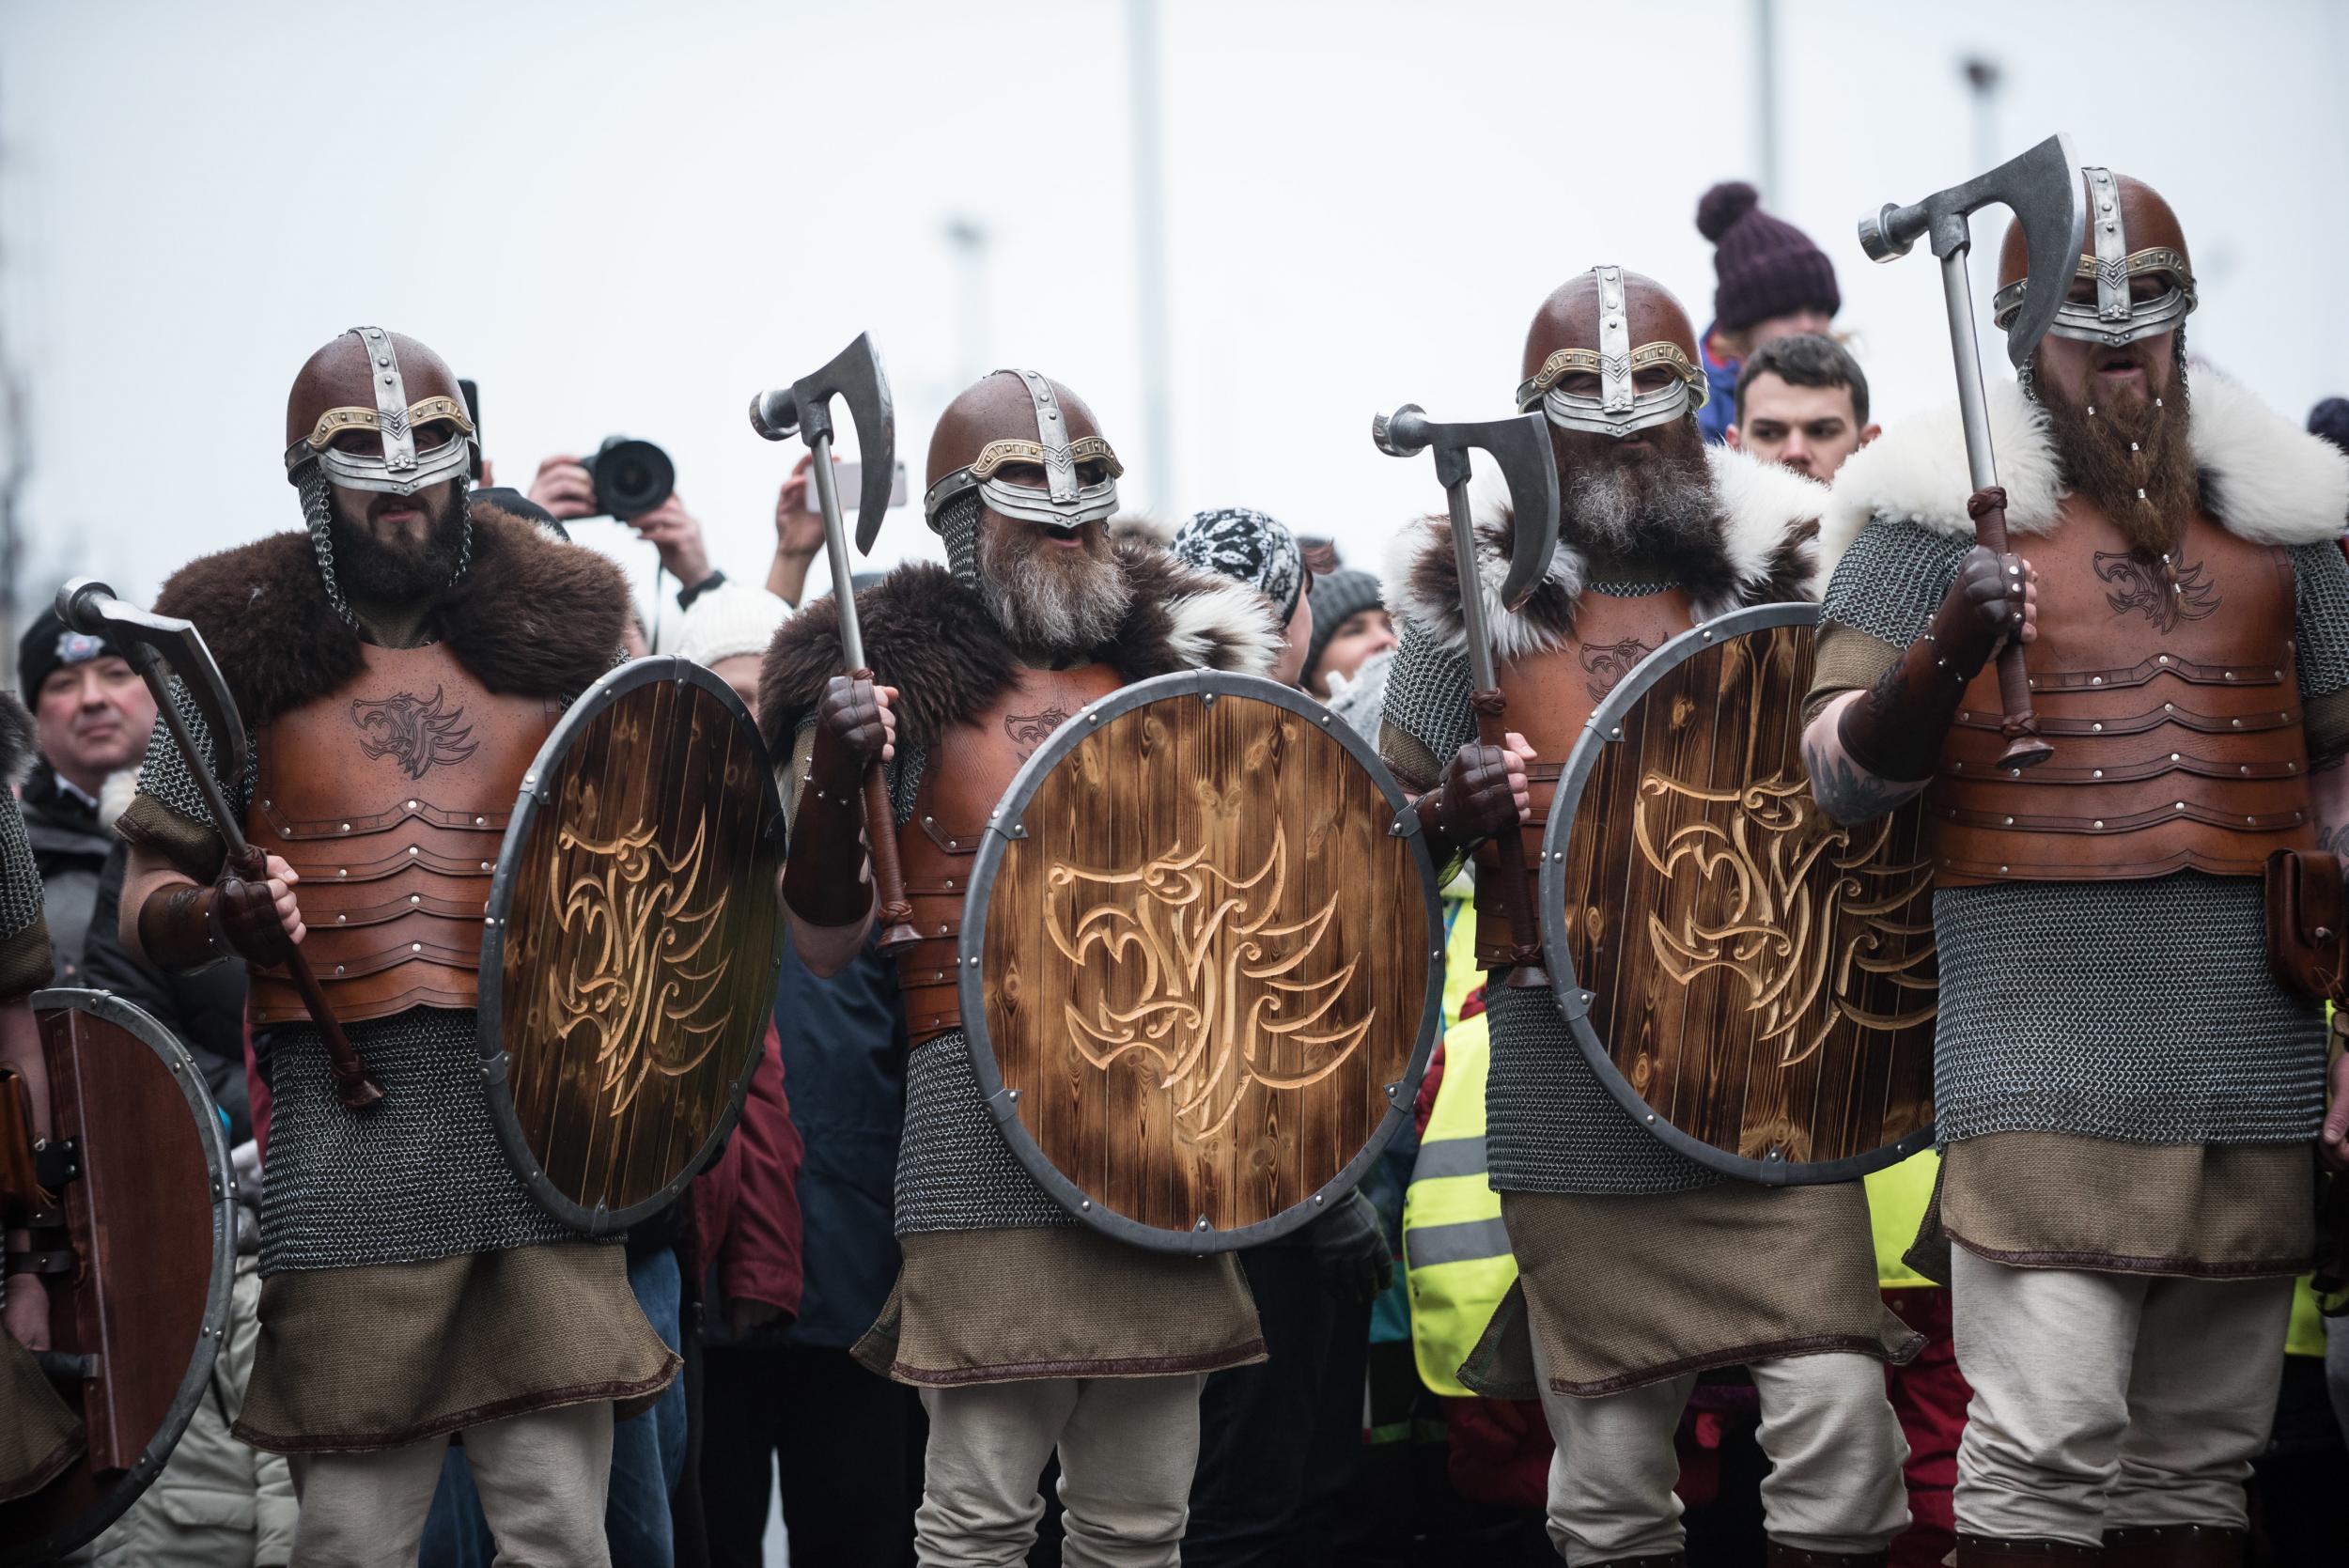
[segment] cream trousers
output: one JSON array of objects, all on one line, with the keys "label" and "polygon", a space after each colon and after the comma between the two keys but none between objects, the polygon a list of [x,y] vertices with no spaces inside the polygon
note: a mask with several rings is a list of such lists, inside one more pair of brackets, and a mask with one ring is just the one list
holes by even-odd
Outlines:
[{"label": "cream trousers", "polygon": [[930,1422],[924,1493],[916,1516],[917,1559],[923,1568],[1005,1568],[1024,1562],[1045,1508],[1037,1484],[1048,1458],[1059,1451],[1065,1532],[1064,1568],[1177,1568],[1199,1447],[1199,1404],[1204,1374],[1156,1377],[1034,1380],[921,1390]]},{"label": "cream trousers", "polygon": [[[469,1427],[463,1434],[469,1466],[497,1549],[499,1568],[610,1568],[604,1524],[613,1440],[613,1405],[599,1402],[558,1407]],[[298,1454],[290,1458],[299,1508],[293,1561],[302,1568],[412,1568],[450,1441],[444,1435],[390,1450]]]},{"label": "cream trousers", "polygon": [[2244,1483],[2271,1433],[2289,1318],[2292,1280],[2209,1281],[2007,1266],[1953,1248],[1952,1307],[1957,1360],[1974,1391],[1960,1449],[1954,1504],[1959,1530],[1999,1537],[2046,1538],[2094,1546],[2109,1529],[2183,1524],[2245,1528]]},{"label": "cream trousers", "polygon": [[[1792,1548],[1830,1553],[1865,1553],[1883,1549],[1906,1525],[1908,1516],[1902,1467],[1908,1452],[1886,1392],[1883,1362],[1873,1357],[1840,1351],[1759,1362],[1749,1368],[1762,1405],[1759,1442],[1773,1466],[1761,1486],[1768,1539]],[[1682,1505],[1672,1490],[1680,1473],[1673,1436],[1698,1374],[1690,1374],[1585,1399],[1550,1390],[1544,1372],[1542,1404],[1557,1447],[1548,1482],[1548,1533],[1570,1568],[1616,1558],[1669,1555],[1683,1550]]]}]

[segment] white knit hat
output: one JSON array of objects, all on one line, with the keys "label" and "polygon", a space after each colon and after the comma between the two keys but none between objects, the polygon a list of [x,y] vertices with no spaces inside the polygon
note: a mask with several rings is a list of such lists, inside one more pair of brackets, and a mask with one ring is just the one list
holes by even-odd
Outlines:
[{"label": "white knit hat", "polygon": [[734,656],[764,653],[777,631],[792,612],[782,598],[763,589],[728,580],[698,596],[684,615],[676,655],[707,666]]}]

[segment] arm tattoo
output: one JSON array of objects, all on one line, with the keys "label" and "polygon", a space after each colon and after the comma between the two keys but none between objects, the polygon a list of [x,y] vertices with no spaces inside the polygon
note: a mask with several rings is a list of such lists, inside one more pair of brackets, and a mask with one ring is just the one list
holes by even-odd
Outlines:
[{"label": "arm tattoo", "polygon": [[[1921,791],[1926,781],[1905,783],[1883,779],[1850,758],[1834,734],[1837,708],[1831,704],[1804,734],[1801,750],[1814,800],[1829,817],[1844,826],[1866,822],[1887,815]],[[1824,738],[1813,738],[1822,725],[1828,726]]]}]

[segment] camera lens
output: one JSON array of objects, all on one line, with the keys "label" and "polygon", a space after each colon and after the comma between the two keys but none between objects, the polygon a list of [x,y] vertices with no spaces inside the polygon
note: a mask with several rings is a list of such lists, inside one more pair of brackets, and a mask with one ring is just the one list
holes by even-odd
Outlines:
[{"label": "camera lens", "polygon": [[668,499],[675,487],[674,464],[662,449],[646,441],[614,437],[606,439],[588,464],[599,507],[617,519],[628,520],[655,510]]}]

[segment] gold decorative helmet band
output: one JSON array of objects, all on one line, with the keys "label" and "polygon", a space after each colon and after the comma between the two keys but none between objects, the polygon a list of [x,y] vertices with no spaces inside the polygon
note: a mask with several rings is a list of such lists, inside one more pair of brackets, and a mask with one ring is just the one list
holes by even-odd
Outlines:
[{"label": "gold decorative helmet band", "polygon": [[[327,449],[336,436],[349,429],[380,430],[383,422],[377,409],[348,407],[334,408],[321,414],[309,436],[296,446],[304,446],[313,452]],[[440,395],[410,405],[404,421],[408,429],[437,421],[446,421],[455,425],[460,435],[471,437],[476,432],[460,400]]]},{"label": "gold decorative helmet band", "polygon": [[[973,479],[987,480],[1006,463],[1028,463],[1042,468],[1048,459],[1045,447],[1039,442],[1010,439],[989,442],[968,468]],[[1123,466],[1107,441],[1096,435],[1078,438],[1066,448],[1072,464],[1099,460],[1112,479],[1122,476]]]}]

